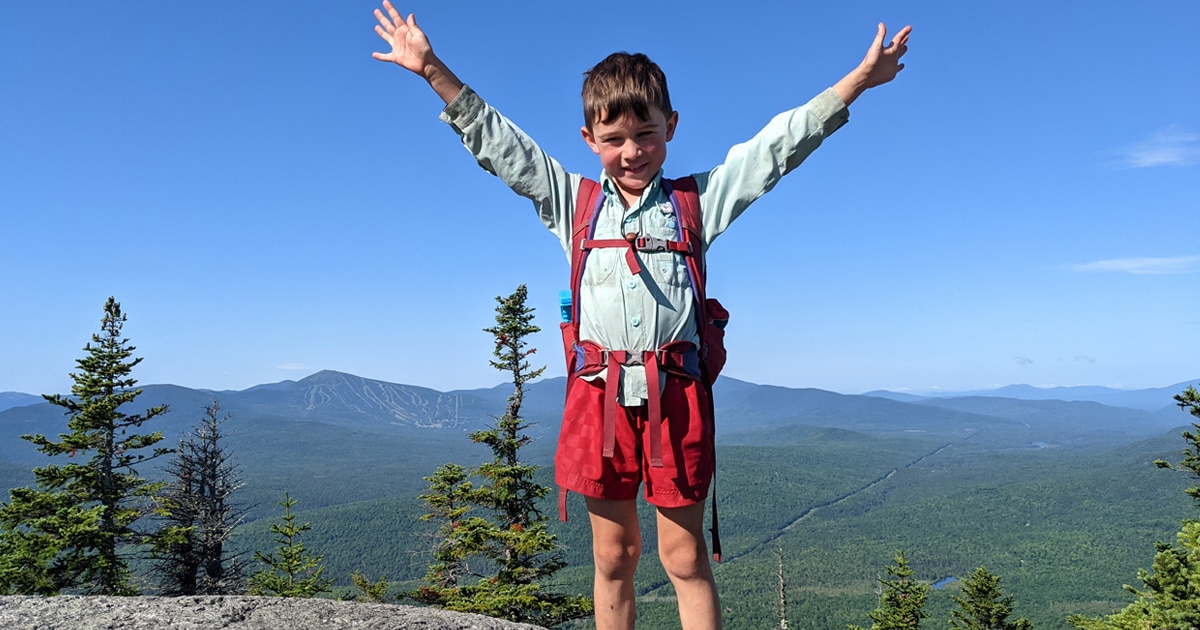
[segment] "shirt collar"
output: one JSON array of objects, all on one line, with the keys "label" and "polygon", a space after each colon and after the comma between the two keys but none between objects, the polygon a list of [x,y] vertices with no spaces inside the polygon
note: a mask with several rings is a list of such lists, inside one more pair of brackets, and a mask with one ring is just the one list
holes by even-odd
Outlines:
[{"label": "shirt collar", "polygon": [[[619,198],[619,191],[615,183],[604,170],[602,172],[600,181],[604,194],[608,197],[614,197]],[[641,198],[646,199],[650,196],[646,193],[653,193],[661,187],[661,180],[664,172],[661,168],[651,182],[643,192]]]}]

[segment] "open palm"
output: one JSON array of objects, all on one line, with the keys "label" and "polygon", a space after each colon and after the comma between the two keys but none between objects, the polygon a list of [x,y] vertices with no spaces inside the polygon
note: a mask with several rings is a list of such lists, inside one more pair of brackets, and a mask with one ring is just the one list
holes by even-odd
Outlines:
[{"label": "open palm", "polygon": [[412,14],[405,20],[389,1],[385,0],[382,4],[388,15],[377,9],[373,12],[379,23],[374,30],[391,48],[390,52],[376,52],[372,55],[375,59],[394,63],[422,75],[432,55],[432,49],[423,31],[418,27]]}]

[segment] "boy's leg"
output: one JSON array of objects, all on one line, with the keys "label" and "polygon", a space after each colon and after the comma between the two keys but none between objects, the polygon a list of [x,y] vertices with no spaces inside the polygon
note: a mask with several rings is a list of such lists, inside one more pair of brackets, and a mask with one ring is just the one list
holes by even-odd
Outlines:
[{"label": "boy's leg", "polygon": [[720,603],[709,559],[703,529],[704,501],[691,505],[678,508],[658,508],[657,526],[660,559],[675,589],[678,599],[681,623],[684,630],[719,630],[722,626]]},{"label": "boy's leg", "polygon": [[628,630],[634,628],[635,618],[635,594],[633,581],[641,551],[641,538],[635,500],[608,500],[585,497],[591,525],[595,574],[594,593],[596,630]]}]

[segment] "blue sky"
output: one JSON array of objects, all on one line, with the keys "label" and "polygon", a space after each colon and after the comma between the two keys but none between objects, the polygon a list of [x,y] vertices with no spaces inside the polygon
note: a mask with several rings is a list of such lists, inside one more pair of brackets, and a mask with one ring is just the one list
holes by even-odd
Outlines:
[{"label": "blue sky", "polygon": [[[612,50],[646,51],[666,71],[681,123],[665,168],[672,175],[708,169],[779,111],[801,104],[858,64],[879,23],[914,26],[906,69],[895,82],[866,94],[851,108],[851,122],[721,236],[710,252],[710,291],[731,310],[729,375],[750,381],[853,393],[882,388],[919,392],[987,388],[1013,383],[1154,388],[1200,377],[1200,83],[1197,78],[1200,3],[1190,0],[1151,2],[646,2],[598,14],[585,3],[537,1],[514,3],[418,2],[398,8],[416,14],[441,58],[573,171],[598,175],[599,163],[579,138],[581,73]],[[333,369],[382,380],[446,389],[492,386],[503,378],[488,366],[493,300],[525,282],[545,332],[533,339],[552,375],[560,373],[556,293],[567,285],[565,257],[527,203],[477,167],[438,115],[441,103],[420,79],[369,56],[384,45],[373,32],[372,1],[341,2],[0,3],[0,391],[62,392],[110,294],[130,315],[125,331],[145,360],[134,374],[143,382],[232,390]]]}]

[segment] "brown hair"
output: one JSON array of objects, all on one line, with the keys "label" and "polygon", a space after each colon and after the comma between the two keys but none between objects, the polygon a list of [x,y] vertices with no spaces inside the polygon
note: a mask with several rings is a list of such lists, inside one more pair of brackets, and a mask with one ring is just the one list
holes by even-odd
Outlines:
[{"label": "brown hair", "polygon": [[650,107],[656,108],[666,117],[674,111],[671,106],[665,75],[657,64],[641,53],[633,54],[618,52],[610,55],[584,74],[582,95],[585,123],[589,131],[600,115],[605,123],[619,119],[631,112],[644,122],[650,118]]}]

